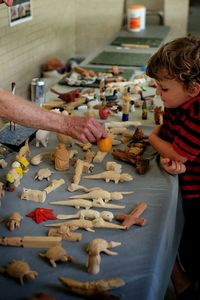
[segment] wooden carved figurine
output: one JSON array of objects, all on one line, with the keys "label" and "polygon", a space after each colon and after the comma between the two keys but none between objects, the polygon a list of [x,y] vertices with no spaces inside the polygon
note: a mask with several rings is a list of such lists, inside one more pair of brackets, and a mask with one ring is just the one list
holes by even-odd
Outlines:
[{"label": "wooden carved figurine", "polygon": [[65,183],[64,179],[62,178],[60,179],[53,179],[50,183],[44,190],[44,192],[46,192],[48,194],[56,189]]},{"label": "wooden carved figurine", "polygon": [[118,173],[121,173],[122,167],[122,165],[117,163],[113,161],[108,161],[106,164],[106,170],[109,171],[114,171]]},{"label": "wooden carved figurine", "polygon": [[101,199],[105,201],[106,202],[113,200],[119,200],[123,199],[123,195],[130,194],[134,192],[109,192],[105,190],[99,188],[84,194],[70,196],[70,198],[77,199],[86,199],[101,200]]},{"label": "wooden carved figurine", "polygon": [[36,133],[36,147],[39,147],[40,145],[40,143],[43,147],[47,147],[48,143],[48,137],[50,133],[50,132],[45,130],[39,129]]},{"label": "wooden carved figurine", "polygon": [[90,220],[81,219],[76,220],[72,220],[60,223],[56,223],[46,224],[43,226],[50,227],[59,227],[63,225],[70,227],[70,229],[77,229],[81,228],[91,232],[94,232],[94,229],[97,228],[117,229],[121,229],[121,230],[125,229],[125,226],[123,226],[113,223],[104,221],[103,218],[96,218],[98,219]]},{"label": "wooden carved figurine", "polygon": [[7,167],[7,163],[4,159],[0,159],[0,168],[2,168],[2,169]]},{"label": "wooden carved figurine", "polygon": [[20,182],[20,178],[21,179],[23,175],[23,171],[21,166],[19,162],[18,161],[14,161],[11,166],[10,170],[8,172],[5,176],[6,180],[6,184],[5,186],[7,191],[12,192],[14,191],[17,186],[19,186]]},{"label": "wooden carved figurine", "polygon": [[53,229],[49,229],[48,234],[48,236],[52,236],[56,237],[57,236],[62,238],[62,240],[74,241],[78,241],[82,240],[82,235],[81,233],[77,233],[70,230],[70,227],[63,225],[57,229],[51,228]]},{"label": "wooden carved figurine", "polygon": [[142,202],[136,206],[131,212],[131,213],[127,215],[128,214],[122,214],[120,213],[115,215],[115,218],[118,220],[123,221],[122,224],[124,226],[128,229],[133,225],[135,225],[133,224],[143,226],[146,224],[146,220],[142,218],[140,218],[140,216],[144,211],[147,207],[147,204],[143,202]]},{"label": "wooden carved figurine", "polygon": [[[105,299],[111,299],[107,297],[109,294],[105,291],[107,291],[111,289],[120,287],[124,285],[125,283],[121,278],[117,277],[99,280],[93,281],[81,282],[70,278],[60,277],[59,278],[60,282],[67,288],[67,290],[76,294],[81,295],[85,297],[93,297],[93,299],[97,299],[97,296],[99,296],[99,299],[104,299],[103,294],[105,297],[105,292],[106,292],[107,298]],[[100,298],[101,296],[101,292],[102,294],[102,298]]]},{"label": "wooden carved figurine", "polygon": [[163,117],[164,111],[163,111],[161,106],[158,107],[157,105],[154,109],[154,118],[155,124],[160,125],[162,125],[163,121]]},{"label": "wooden carved figurine", "polygon": [[79,183],[81,179],[82,173],[91,173],[93,169],[94,165],[82,160],[78,159],[75,166],[75,173],[73,179],[73,183],[78,184],[79,184]]},{"label": "wooden carved figurine", "polygon": [[29,162],[25,156],[18,156],[17,154],[16,159],[16,161],[20,163],[20,167],[22,168],[22,172],[24,172],[21,174],[27,173],[29,171],[28,166],[29,166]]},{"label": "wooden carved figurine", "polygon": [[121,243],[112,241],[108,242],[106,240],[102,239],[98,238],[100,239],[95,239],[90,242],[87,248],[87,252],[88,254],[86,266],[87,266],[87,271],[90,273],[95,274],[99,273],[100,269],[100,264],[101,260],[100,253],[103,252],[107,254],[108,255],[118,255],[118,253],[116,252],[110,251],[109,248],[113,248],[117,246],[121,245]]},{"label": "wooden carved figurine", "polygon": [[44,160],[42,159],[46,157],[50,158],[51,156],[51,152],[42,152],[44,153],[40,153],[33,157],[32,156],[31,163],[33,165],[38,165]]},{"label": "wooden carved figurine", "polygon": [[48,180],[49,182],[50,178],[51,174],[52,176],[52,172],[51,170],[47,168],[42,168],[44,169],[40,169],[37,173],[34,178],[34,180],[40,180],[40,181],[44,179]]},{"label": "wooden carved figurine", "polygon": [[19,228],[21,223],[21,221],[23,218],[18,212],[14,212],[14,214],[13,212],[7,221],[6,226],[7,224],[7,228],[11,231],[12,231],[16,228]]},{"label": "wooden carved figurine", "polygon": [[92,175],[83,176],[83,178],[92,179],[102,179],[106,181],[107,182],[114,181],[115,185],[116,184],[119,182],[129,181],[133,180],[133,178],[130,174],[126,173],[118,173],[114,171],[106,171],[104,172]]},{"label": "wooden carved figurine", "polygon": [[28,200],[40,203],[43,203],[46,199],[46,195],[47,193],[45,191],[29,189],[27,188],[23,188],[22,193],[20,198],[23,200]]},{"label": "wooden carved figurine", "polygon": [[59,219],[71,219],[75,218],[84,219],[96,219],[101,217],[102,218],[106,221],[111,222],[113,218],[114,217],[112,212],[108,211],[104,211],[100,212],[92,209],[83,209],[74,214],[69,215],[65,214],[60,214],[56,216],[58,220]]},{"label": "wooden carved figurine", "polygon": [[24,157],[28,156],[29,158],[31,154],[29,146],[29,139],[26,139],[24,146],[21,147],[17,155],[18,155],[18,157],[24,156]]},{"label": "wooden carved figurine", "polygon": [[69,255],[68,254],[64,248],[60,246],[53,246],[55,247],[50,247],[46,252],[38,254],[41,255],[39,256],[46,257],[50,262],[51,264],[55,269],[56,265],[56,261],[68,262],[66,261],[72,262],[73,258]]},{"label": "wooden carved figurine", "polygon": [[126,207],[122,205],[117,205],[104,202],[102,199],[95,200],[91,201],[83,199],[74,199],[72,200],[63,200],[51,202],[49,202],[49,204],[58,205],[74,206],[77,209],[81,208],[79,207],[83,207],[87,209],[88,209],[92,207],[104,208],[115,209],[121,209]]},{"label": "wooden carved figurine", "polygon": [[5,194],[4,187],[3,181],[2,183],[0,180],[0,207],[1,205],[1,198],[3,198]]},{"label": "wooden carved figurine", "polygon": [[52,156],[53,159],[55,163],[55,168],[57,171],[61,171],[68,170],[69,166],[69,153],[67,149],[65,148],[65,144],[59,144]]},{"label": "wooden carved figurine", "polygon": [[20,280],[20,283],[23,287],[24,282],[23,281],[24,278],[31,279],[35,279],[38,275],[39,274],[35,271],[31,270],[29,265],[27,262],[18,260],[12,260],[7,266],[3,268],[1,266],[0,271],[2,273],[6,273],[11,277],[16,278]]}]

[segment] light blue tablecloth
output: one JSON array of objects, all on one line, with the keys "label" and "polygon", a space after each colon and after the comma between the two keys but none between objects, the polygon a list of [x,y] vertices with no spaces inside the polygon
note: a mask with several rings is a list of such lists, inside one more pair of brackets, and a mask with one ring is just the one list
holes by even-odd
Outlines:
[{"label": "light blue tablecloth", "polygon": [[[58,277],[63,276],[82,281],[96,280],[116,276],[120,277],[126,282],[123,287],[113,290],[112,293],[125,300],[163,300],[169,280],[171,271],[178,247],[183,221],[181,202],[178,196],[178,179],[163,172],[159,167],[155,159],[150,164],[150,170],[144,175],[138,175],[132,165],[118,161],[122,166],[122,171],[130,173],[134,176],[134,181],[116,184],[112,183],[106,183],[102,180],[92,180],[82,179],[80,184],[88,187],[99,186],[109,191],[135,191],[130,195],[125,195],[121,201],[113,201],[113,203],[127,205],[123,212],[128,213],[140,202],[144,201],[149,205],[141,217],[147,218],[147,223],[144,227],[134,226],[127,231],[104,229],[98,229],[93,233],[82,230],[78,230],[83,234],[83,239],[79,242],[62,241],[62,246],[74,257],[75,263],[58,263],[54,269],[47,260],[38,255],[45,249],[9,247],[0,246],[0,266],[4,266],[13,259],[27,261],[33,270],[37,271],[40,275],[34,280],[25,280],[23,288],[18,281],[4,274],[0,274],[0,300],[21,300],[39,292],[45,292],[53,296],[58,300],[71,299],[84,299],[67,293],[64,287],[60,284]],[[66,191],[66,187],[71,181],[74,171],[73,166],[66,172],[55,172],[52,161],[45,159],[40,166],[30,166],[30,171],[23,176],[20,186],[12,193],[7,192],[2,201],[2,206],[0,210],[0,216],[6,218],[14,211],[20,212],[24,217],[19,228],[10,233],[3,222],[0,226],[0,236],[46,235],[48,228],[44,227],[44,223],[37,224],[25,215],[37,207],[52,208],[55,215],[62,213],[70,214],[76,212],[75,208],[48,205],[49,201],[66,199],[72,194]],[[39,169],[47,167],[54,171],[51,179],[64,178],[65,184],[47,196],[46,201],[41,205],[31,201],[20,200],[22,188],[43,189],[49,184],[45,181],[34,181],[34,176]],[[123,244],[112,250],[118,252],[118,256],[109,256],[103,253],[101,255],[100,273],[96,275],[87,274],[86,263],[86,247],[93,238],[105,238],[108,242],[112,240]],[[111,154],[101,164],[95,165],[93,173],[97,173],[105,170],[105,161],[114,160]],[[48,150],[44,148],[38,149],[31,145],[32,155]],[[56,135],[52,134],[52,140],[49,144],[49,149],[54,149]],[[8,168],[1,170],[1,180]],[[112,210],[114,214],[121,210]],[[10,162],[14,155],[9,155]],[[83,193],[77,190],[77,194]]]}]

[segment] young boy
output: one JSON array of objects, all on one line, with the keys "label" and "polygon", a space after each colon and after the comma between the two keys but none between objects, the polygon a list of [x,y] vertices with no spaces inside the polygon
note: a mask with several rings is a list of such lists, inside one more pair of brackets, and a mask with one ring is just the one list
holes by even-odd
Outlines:
[{"label": "young boy", "polygon": [[157,87],[157,93],[161,98],[164,103],[165,109],[163,120],[163,124],[156,127],[149,136],[149,140],[152,146],[156,149],[160,156],[160,161],[165,171],[174,175],[178,173],[183,204],[183,209],[185,218],[185,222],[179,249],[179,262],[176,260],[172,274],[172,279],[177,297],[177,299],[193,299],[192,287],[200,278],[200,248],[199,244],[200,224],[200,124],[200,39],[191,37],[182,37],[170,42],[161,47],[149,60],[147,68],[147,75],[155,79]]}]

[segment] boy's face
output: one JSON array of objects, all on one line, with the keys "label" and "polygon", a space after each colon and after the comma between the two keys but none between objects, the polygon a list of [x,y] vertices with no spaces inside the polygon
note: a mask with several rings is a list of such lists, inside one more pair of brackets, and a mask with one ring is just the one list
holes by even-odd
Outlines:
[{"label": "boy's face", "polygon": [[157,86],[156,90],[156,94],[159,95],[164,103],[164,106],[167,108],[175,108],[180,106],[190,100],[193,96],[190,92],[183,88],[183,86],[179,82],[174,79],[164,79],[162,80],[156,80],[156,84]]}]

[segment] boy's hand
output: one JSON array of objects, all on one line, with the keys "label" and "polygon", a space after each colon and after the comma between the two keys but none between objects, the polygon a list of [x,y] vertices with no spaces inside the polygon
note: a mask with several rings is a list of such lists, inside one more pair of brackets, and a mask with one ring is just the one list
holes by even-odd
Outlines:
[{"label": "boy's hand", "polygon": [[165,171],[172,175],[175,175],[183,173],[187,170],[186,169],[185,165],[181,162],[177,161],[173,161],[168,158],[166,158],[160,157],[160,162],[162,166]]}]

